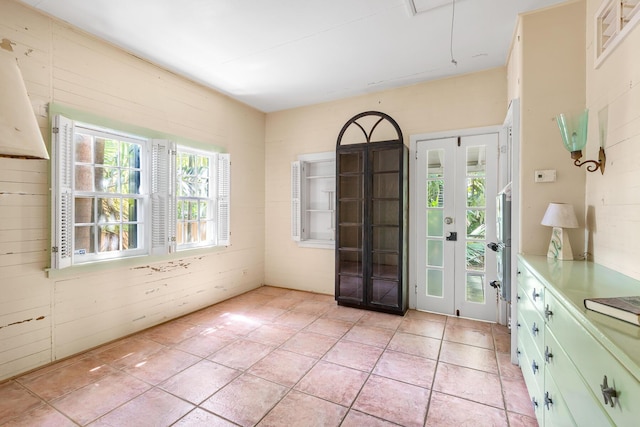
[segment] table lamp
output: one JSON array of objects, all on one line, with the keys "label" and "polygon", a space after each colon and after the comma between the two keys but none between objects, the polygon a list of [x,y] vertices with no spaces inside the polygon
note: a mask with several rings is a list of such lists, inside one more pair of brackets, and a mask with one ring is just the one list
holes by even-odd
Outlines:
[{"label": "table lamp", "polygon": [[553,227],[547,257],[560,260],[573,260],[573,255],[568,235],[564,231],[565,228],[578,228],[578,224],[573,205],[564,203],[550,203],[541,222],[542,225]]}]

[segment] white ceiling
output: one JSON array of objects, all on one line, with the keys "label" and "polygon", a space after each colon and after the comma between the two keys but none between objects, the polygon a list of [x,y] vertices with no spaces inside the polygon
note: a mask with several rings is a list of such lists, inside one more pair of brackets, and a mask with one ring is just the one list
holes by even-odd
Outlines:
[{"label": "white ceiling", "polygon": [[265,112],[269,112],[343,98],[504,65],[518,14],[559,3],[566,0],[456,0],[452,44],[451,40],[453,0],[102,0],[21,0],[26,3],[167,69],[221,92]]}]

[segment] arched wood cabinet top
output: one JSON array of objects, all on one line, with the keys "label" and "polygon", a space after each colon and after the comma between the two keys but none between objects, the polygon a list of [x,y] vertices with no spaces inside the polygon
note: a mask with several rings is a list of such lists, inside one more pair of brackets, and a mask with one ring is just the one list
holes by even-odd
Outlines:
[{"label": "arched wood cabinet top", "polygon": [[[345,134],[350,127],[355,126],[361,131],[364,137],[363,143],[396,141],[403,142],[403,137],[402,132],[397,122],[390,116],[384,113],[376,111],[367,111],[358,114],[349,119],[342,128],[337,139],[337,147],[341,146],[343,142],[343,138]],[[396,137],[391,139],[387,138],[377,141],[373,139],[375,131],[380,129],[379,124],[387,122],[395,129]],[[372,121],[366,119],[371,117],[375,118],[379,119]]]}]

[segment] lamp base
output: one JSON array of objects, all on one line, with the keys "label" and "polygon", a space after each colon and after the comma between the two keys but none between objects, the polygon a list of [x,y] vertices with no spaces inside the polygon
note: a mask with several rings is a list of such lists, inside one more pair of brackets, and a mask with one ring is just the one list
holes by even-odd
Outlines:
[{"label": "lamp base", "polygon": [[568,236],[564,231],[564,229],[559,227],[553,227],[552,232],[551,238],[547,255],[548,259],[549,258],[560,260],[574,260],[572,250]]}]

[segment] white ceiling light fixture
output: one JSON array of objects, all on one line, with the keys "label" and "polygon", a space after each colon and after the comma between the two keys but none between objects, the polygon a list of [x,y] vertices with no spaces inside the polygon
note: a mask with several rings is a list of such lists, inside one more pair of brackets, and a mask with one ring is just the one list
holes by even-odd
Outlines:
[{"label": "white ceiling light fixture", "polygon": [[0,49],[0,91],[1,95],[0,100],[0,157],[28,158],[37,159],[50,159],[30,101],[27,92],[22,76],[14,56],[6,51]]}]

